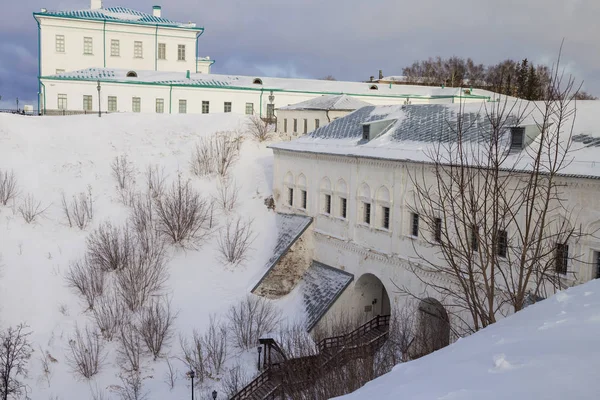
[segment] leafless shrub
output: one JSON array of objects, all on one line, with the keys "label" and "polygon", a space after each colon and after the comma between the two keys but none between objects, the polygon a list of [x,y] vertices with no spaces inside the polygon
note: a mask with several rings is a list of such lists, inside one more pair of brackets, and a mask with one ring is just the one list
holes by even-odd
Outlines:
[{"label": "leafless shrub", "polygon": [[39,217],[43,216],[45,212],[50,206],[43,207],[41,201],[37,201],[33,195],[28,194],[22,201],[18,207],[18,211],[24,219],[26,223],[31,223],[35,221]]},{"label": "leafless shrub", "polygon": [[88,259],[91,263],[105,272],[122,270],[130,263],[134,249],[134,243],[130,233],[130,230],[126,227],[122,229],[115,227],[109,221],[102,224],[86,238]]},{"label": "leafless shrub", "polygon": [[208,228],[209,216],[210,208],[208,202],[203,198],[191,186],[190,181],[185,181],[179,176],[177,180],[166,193],[155,201],[155,207],[157,219],[157,229],[160,234],[171,242],[182,246],[196,248],[210,232]]},{"label": "leafless shrub", "polygon": [[90,309],[94,309],[97,299],[103,294],[105,285],[105,276],[103,271],[97,267],[87,258],[74,262],[67,273],[65,278],[68,286],[76,291],[86,302],[89,308]]},{"label": "leafless shrub", "polygon": [[75,374],[83,378],[88,379],[97,374],[100,370],[105,359],[104,348],[100,335],[86,327],[83,331],[76,327],[75,336],[69,339],[69,349],[67,353],[67,363]]},{"label": "leafless shrub", "polygon": [[164,346],[167,346],[172,338],[173,332],[172,333],[173,324],[177,314],[172,312],[170,302],[165,296],[161,299],[154,299],[149,306],[145,307],[140,316],[139,331],[148,350],[153,356],[155,361],[159,357]]},{"label": "leafless shrub", "polygon": [[91,186],[88,186],[88,193],[81,193],[77,196],[73,196],[70,205],[67,201],[64,192],[62,194],[62,209],[65,216],[70,227],[76,226],[82,230],[86,228],[89,223],[93,218],[93,202]]},{"label": "leafless shrub", "polygon": [[91,399],[94,400],[109,400],[109,397],[107,393],[102,389],[98,387],[97,382],[94,386],[90,385],[90,391]]},{"label": "leafless shrub", "polygon": [[201,177],[212,174],[214,171],[214,166],[215,162],[214,159],[215,155],[213,153],[212,142],[210,138],[202,137],[196,145],[190,163],[192,172],[196,175]]},{"label": "leafless shrub", "polygon": [[114,158],[111,166],[112,174],[117,183],[117,187],[121,191],[131,187],[134,182],[134,170],[132,165],[129,161],[126,155],[122,155]]},{"label": "leafless shrub", "polygon": [[239,152],[235,137],[231,132],[219,132],[214,135],[215,151],[216,173],[222,177],[227,176],[230,169],[237,161],[239,157]]},{"label": "leafless shrub", "polygon": [[135,371],[133,372],[123,372],[119,375],[121,380],[122,385],[113,387],[113,391],[117,393],[122,400],[143,400],[147,399],[147,393],[143,391],[143,379],[139,371]]},{"label": "leafless shrub", "polygon": [[128,207],[133,207],[136,201],[137,196],[138,198],[138,194],[135,189],[136,188],[131,187],[127,187],[129,188],[119,190],[119,198],[122,204]]},{"label": "leafless shrub", "polygon": [[202,337],[198,332],[194,330],[191,341],[180,335],[180,343],[181,353],[180,360],[186,364],[189,370],[193,370],[194,371],[199,383],[203,382],[207,375],[205,352]]},{"label": "leafless shrub", "polygon": [[10,200],[15,198],[18,194],[17,180],[13,170],[9,171],[0,171],[0,203],[5,206],[7,205]]},{"label": "leafless shrub", "polygon": [[236,365],[230,369],[226,372],[221,380],[221,389],[225,394],[227,398],[231,398],[247,385],[250,381],[251,377],[247,374],[246,370],[239,365]]},{"label": "leafless shrub", "polygon": [[199,140],[192,155],[191,164],[191,169],[194,174],[198,176],[204,176],[212,174],[217,174],[221,176],[227,176],[230,169],[239,158],[239,136],[232,132],[218,132],[209,137],[204,137]]},{"label": "leafless shrub", "polygon": [[233,211],[237,204],[239,193],[240,188],[233,179],[230,179],[221,177],[218,182],[217,187],[217,192],[215,197],[214,195],[214,200],[221,210],[225,212],[229,212]]},{"label": "leafless shrub", "polygon": [[163,248],[163,241],[159,236],[156,225],[156,216],[155,212],[154,201],[150,194],[138,196],[132,206],[132,211],[130,217],[130,222],[132,226],[138,243],[144,251],[149,252],[154,248]]},{"label": "leafless shrub", "polygon": [[3,400],[9,398],[19,398],[24,390],[26,393],[26,386],[20,379],[26,378],[28,373],[27,364],[33,352],[30,342],[30,337],[31,333],[28,326],[24,324],[20,324],[15,327],[10,327],[0,332],[0,394]]},{"label": "leafless shrub", "polygon": [[143,350],[143,340],[136,326],[130,323],[125,323],[121,325],[119,335],[119,346],[117,349],[118,360],[123,370],[129,373],[135,372],[139,372],[141,364],[140,363]]},{"label": "leafless shrub", "polygon": [[96,299],[92,313],[96,325],[104,339],[111,341],[119,332],[121,328],[130,318],[126,309],[120,298],[114,290],[107,291]]},{"label": "leafless shrub", "polygon": [[225,323],[221,322],[213,315],[211,315],[208,329],[203,336],[203,341],[207,364],[208,371],[213,378],[219,375],[227,358],[227,326]]},{"label": "leafless shrub", "polygon": [[220,234],[217,240],[218,244],[218,248],[223,261],[236,265],[246,260],[248,256],[249,249],[255,238],[252,228],[253,219],[245,221],[240,216],[235,219],[229,220],[225,226],[221,229]]},{"label": "leafless shrub", "polygon": [[263,142],[270,139],[273,133],[273,126],[267,122],[263,121],[259,116],[251,116],[248,120],[246,127],[247,129],[247,133],[255,140],[259,142]]},{"label": "leafless shrub", "polygon": [[[52,371],[51,364],[58,361],[53,357],[52,357],[48,351],[44,352],[40,345],[39,349],[40,351],[39,355],[39,359],[42,369],[42,375],[48,384],[50,388],[51,384]],[[0,390],[0,394],[3,392]]]},{"label": "leafless shrub", "polygon": [[166,189],[166,176],[164,167],[160,169],[157,165],[148,165],[146,172],[146,184],[148,192],[153,198],[161,197]]},{"label": "leafless shrub", "polygon": [[174,369],[173,365],[171,364],[170,359],[169,357],[166,357],[167,371],[165,374],[165,382],[169,387],[170,390],[173,390],[175,386],[176,382],[178,378],[178,370]]},{"label": "leafless shrub", "polygon": [[234,344],[237,348],[246,350],[252,348],[258,343],[258,339],[265,333],[273,331],[279,322],[278,311],[272,303],[262,297],[252,295],[248,295],[236,305],[231,306],[228,313],[229,319],[229,328],[233,335],[233,340]]}]

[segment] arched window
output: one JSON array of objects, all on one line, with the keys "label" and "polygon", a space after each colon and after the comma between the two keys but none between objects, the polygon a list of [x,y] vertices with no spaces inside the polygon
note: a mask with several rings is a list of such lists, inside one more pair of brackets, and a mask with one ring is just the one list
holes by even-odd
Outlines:
[{"label": "arched window", "polygon": [[376,85],[371,85],[369,89],[372,90],[378,90],[378,86]]},{"label": "arched window", "polygon": [[300,195],[299,202],[300,200],[299,207],[301,209],[306,210],[307,208],[307,187],[306,178],[303,173],[298,176],[298,177],[296,185],[299,191],[299,197]]},{"label": "arched window", "polygon": [[321,213],[328,215],[332,215],[332,191],[331,184],[330,180],[325,176],[321,181],[320,189],[320,193]]},{"label": "arched window", "polygon": [[261,85],[263,84],[262,79],[258,78],[256,78],[253,80],[253,84]]},{"label": "arched window", "polygon": [[134,71],[130,71],[128,72],[127,72],[126,76],[129,77],[138,77],[137,73]]},{"label": "arched window", "polygon": [[378,227],[383,229],[390,230],[391,228],[391,201],[390,192],[385,186],[381,186],[377,191],[376,196],[377,207],[376,214],[378,221]]},{"label": "arched window", "polygon": [[359,223],[367,225],[371,225],[372,207],[372,199],[370,187],[366,183],[362,183],[359,189],[358,194],[358,205],[359,203],[358,212],[359,212],[358,219]]},{"label": "arched window", "polygon": [[285,196],[286,194],[286,204],[291,207],[294,205],[294,178],[291,172],[288,172],[285,177],[284,182],[284,190],[286,191]]},{"label": "arched window", "polygon": [[338,210],[337,215],[345,220],[347,218],[348,200],[348,189],[346,183],[343,179],[339,179],[336,185],[336,194],[338,199],[337,203]]}]

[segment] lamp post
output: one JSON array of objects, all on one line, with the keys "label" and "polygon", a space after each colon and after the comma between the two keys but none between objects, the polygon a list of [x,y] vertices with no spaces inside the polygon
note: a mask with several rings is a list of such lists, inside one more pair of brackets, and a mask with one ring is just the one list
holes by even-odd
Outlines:
[{"label": "lamp post", "polygon": [[193,400],[194,398],[194,382],[195,372],[192,370],[191,369],[188,373],[191,379],[191,399]]},{"label": "lamp post", "polygon": [[[99,103],[98,116],[101,117],[101,96],[100,98],[101,86],[99,79],[97,82],[98,99]],[[192,379],[193,381],[193,376]]]},{"label": "lamp post", "polygon": [[17,96],[16,100],[17,110],[17,114],[19,111],[19,99]]},{"label": "lamp post", "polygon": [[216,400],[217,396],[217,391],[215,390],[213,390],[212,395],[213,400]]},{"label": "lamp post", "polygon": [[258,362],[257,367],[260,372],[261,369],[261,355],[262,347],[260,346],[257,347],[258,353]]}]

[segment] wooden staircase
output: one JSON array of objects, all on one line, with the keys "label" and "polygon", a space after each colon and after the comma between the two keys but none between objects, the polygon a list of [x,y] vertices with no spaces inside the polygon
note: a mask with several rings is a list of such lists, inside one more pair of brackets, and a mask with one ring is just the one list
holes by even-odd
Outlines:
[{"label": "wooden staircase", "polygon": [[310,356],[288,359],[273,339],[261,339],[260,343],[265,347],[264,366],[264,371],[245,387],[229,400],[269,400],[283,398],[282,388],[283,380],[288,389],[295,387],[299,390],[309,385],[316,379],[332,368],[338,368],[357,358],[363,358],[374,355],[387,339],[389,331],[390,315],[376,317],[362,325],[353,331],[343,335],[325,338],[318,343],[318,354]]}]

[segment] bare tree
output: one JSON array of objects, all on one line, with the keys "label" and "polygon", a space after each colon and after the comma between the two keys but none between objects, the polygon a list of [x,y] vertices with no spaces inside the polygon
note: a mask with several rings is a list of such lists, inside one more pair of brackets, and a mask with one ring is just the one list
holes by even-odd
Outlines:
[{"label": "bare tree", "polygon": [[[570,162],[569,151],[575,114],[574,79],[564,77],[557,64],[554,68],[542,102],[530,104],[505,101],[485,103],[477,118],[466,115],[463,105],[453,121],[447,121],[449,135],[439,132],[440,140],[429,147],[427,164],[408,168],[413,196],[411,208],[414,229],[418,229],[419,241],[413,242],[416,256],[408,268],[425,286],[428,293],[434,293],[447,305],[461,330],[476,331],[495,322],[498,316],[523,309],[528,296],[545,297],[564,286],[564,277],[574,274],[568,270],[568,259],[578,257],[568,252],[568,242],[581,238],[582,234],[576,227],[576,217],[564,200],[565,182],[561,175]],[[522,131],[514,132],[515,127],[529,124],[538,134],[533,140]],[[403,285],[400,291],[422,299],[422,293],[413,293]],[[522,138],[518,150],[514,148],[513,134]]]},{"label": "bare tree", "polygon": [[121,330],[123,324],[127,324],[131,317],[121,299],[115,290],[111,288],[110,290],[105,290],[103,294],[95,299],[94,306],[92,310],[92,315],[97,327],[104,339],[111,341]]},{"label": "bare tree", "polygon": [[142,346],[143,344],[143,340],[136,326],[130,323],[121,324],[119,335],[119,346],[117,350],[118,359],[122,369],[128,373],[140,372],[141,360],[143,350]]},{"label": "bare tree", "polygon": [[43,208],[41,201],[37,201],[33,195],[29,194],[25,196],[21,203],[18,207],[18,211],[24,219],[26,223],[30,223],[35,222],[36,219],[44,215],[49,206]]},{"label": "bare tree", "polygon": [[28,373],[27,364],[33,352],[30,342],[31,333],[28,326],[24,324],[20,324],[15,327],[10,327],[0,332],[0,399],[6,400],[10,397],[20,397],[25,388],[25,384],[20,379],[26,378]]},{"label": "bare tree", "polygon": [[218,132],[209,137],[204,137],[198,142],[192,155],[191,164],[191,169],[194,174],[198,176],[204,176],[212,174],[217,174],[223,177],[227,175],[231,167],[236,163],[239,158],[239,152],[240,136],[235,132],[228,131],[226,132]]},{"label": "bare tree", "polygon": [[171,311],[171,303],[169,299],[164,296],[163,297],[153,299],[149,305],[144,308],[140,316],[139,331],[149,352],[152,354],[155,360],[159,357],[164,347],[169,345],[173,335],[173,324],[178,314]]},{"label": "bare tree", "polygon": [[198,378],[197,382],[202,383],[207,376],[206,360],[204,347],[202,337],[198,332],[194,330],[191,341],[183,336],[180,336],[180,341],[181,355],[179,359],[186,364],[189,370],[194,371],[197,378]]},{"label": "bare tree", "polygon": [[169,387],[170,390],[173,390],[175,386],[176,382],[178,378],[178,370],[174,369],[173,365],[171,364],[170,359],[171,358],[167,357],[166,356],[165,361],[167,365],[167,371],[165,374],[165,382]]},{"label": "bare tree", "polygon": [[220,177],[220,178],[217,184],[217,192],[214,198],[215,202],[223,212],[230,212],[234,210],[237,204],[239,193],[240,188],[233,179],[226,178]]},{"label": "bare tree", "polygon": [[63,212],[67,220],[69,227],[77,226],[81,230],[85,229],[93,217],[93,202],[91,186],[88,186],[88,193],[81,193],[77,196],[73,196],[70,203],[67,202],[64,192],[63,191],[61,201]]},{"label": "bare tree", "polygon": [[208,328],[203,337],[203,346],[206,353],[207,368],[210,375],[214,378],[221,374],[223,366],[227,358],[227,339],[228,328],[226,324],[218,320],[216,316],[212,315],[211,314]]},{"label": "bare tree", "polygon": [[124,371],[119,374],[122,384],[119,386],[115,386],[113,389],[119,396],[122,400],[143,400],[147,399],[147,393],[143,389],[143,379],[139,371],[130,372]]},{"label": "bare tree", "polygon": [[117,183],[117,188],[121,191],[125,190],[129,188],[133,185],[134,181],[134,170],[133,166],[129,161],[126,155],[114,157],[111,167],[113,177]]},{"label": "bare tree", "polygon": [[5,206],[7,205],[10,200],[15,198],[18,194],[18,190],[17,179],[13,171],[0,171],[0,203]]},{"label": "bare tree", "polygon": [[97,299],[103,294],[105,286],[105,276],[103,271],[94,264],[87,258],[84,259],[76,262],[74,262],[71,266],[65,277],[68,286],[73,289],[84,299],[87,304],[89,309],[94,309]]},{"label": "bare tree", "polygon": [[259,142],[263,142],[269,140],[272,136],[274,131],[273,126],[267,122],[262,120],[259,116],[254,115],[249,117],[246,127],[247,132],[250,137]]},{"label": "bare tree", "polygon": [[127,226],[123,228],[114,227],[110,222],[106,222],[99,225],[86,239],[87,251],[89,262],[106,272],[123,270],[130,263],[134,250],[135,245],[130,231]]},{"label": "bare tree", "polygon": [[229,328],[232,335],[233,344],[238,348],[246,350],[252,348],[258,343],[258,339],[264,334],[273,331],[279,322],[279,312],[275,306],[268,300],[262,297],[252,295],[248,295],[237,304],[230,307],[228,315],[229,317]]},{"label": "bare tree", "polygon": [[248,252],[255,238],[252,228],[253,219],[245,221],[240,217],[236,217],[238,218],[229,220],[221,230],[220,234],[217,240],[218,244],[218,248],[223,261],[227,262],[234,265],[237,265],[246,260],[248,256]]},{"label": "bare tree", "polygon": [[75,374],[83,378],[88,379],[97,374],[100,370],[105,359],[104,346],[99,334],[87,327],[82,331],[76,326],[75,336],[69,339],[69,349],[67,353],[67,363]]},{"label": "bare tree", "polygon": [[250,381],[251,377],[247,374],[246,369],[238,364],[227,371],[221,380],[221,389],[225,394],[227,398],[231,398],[247,385]]}]

